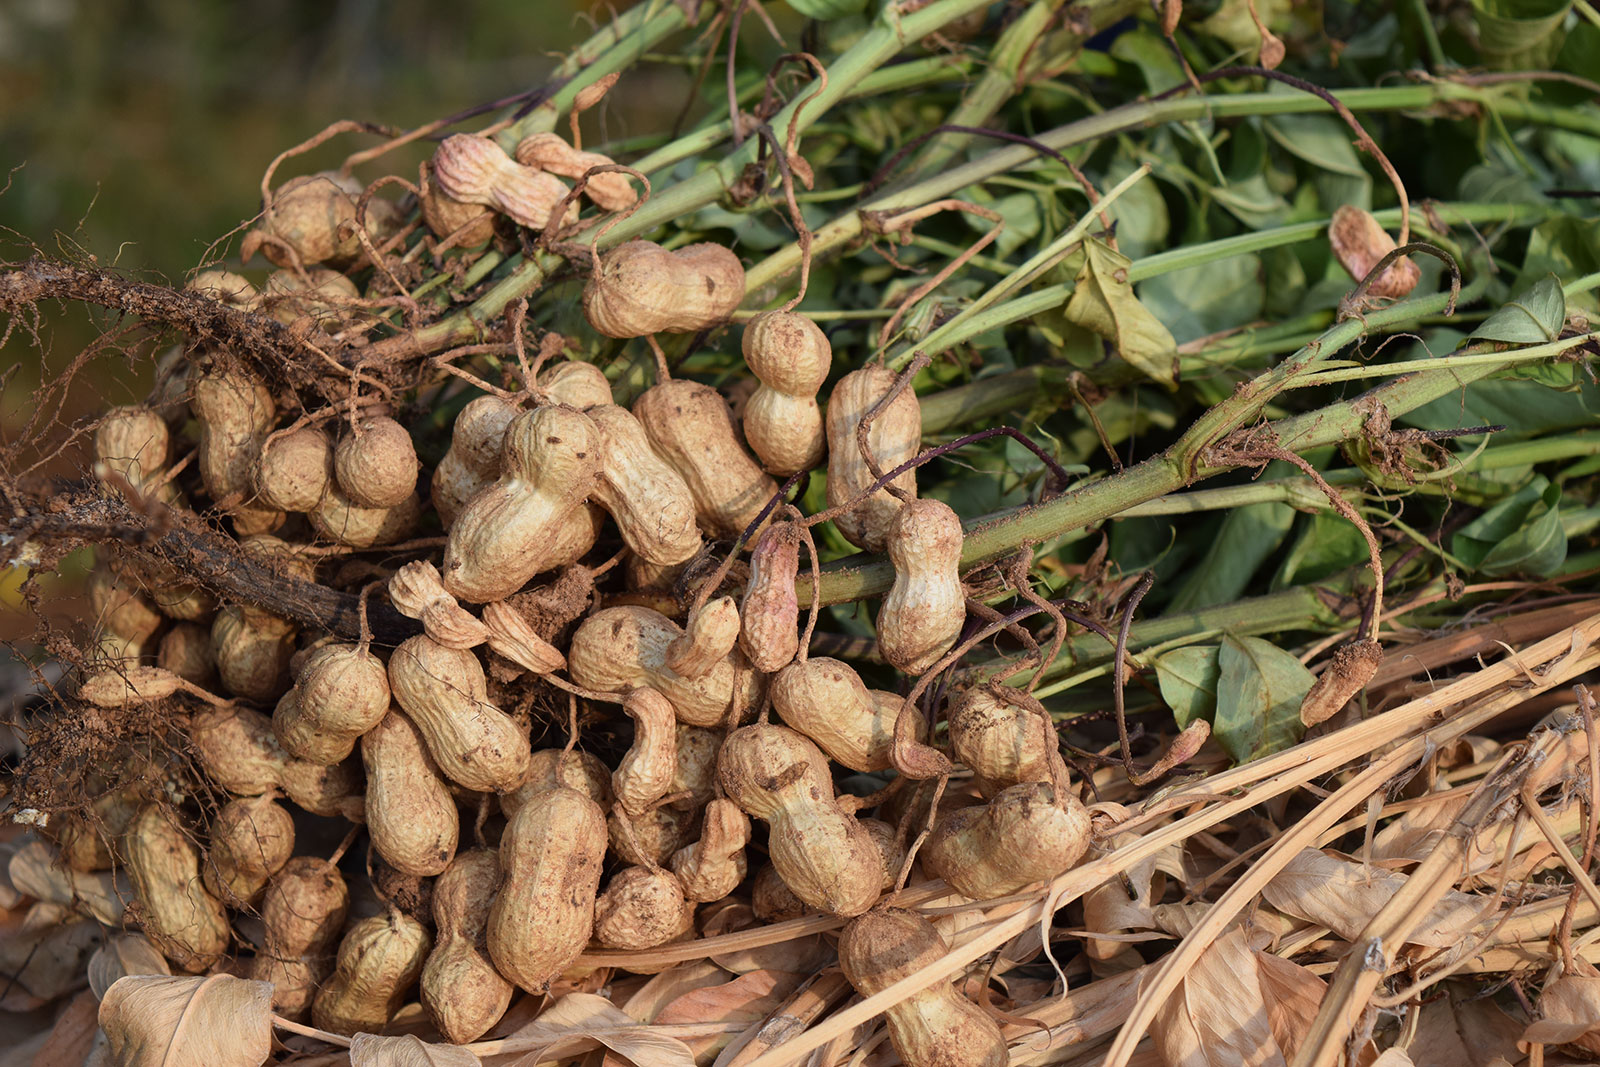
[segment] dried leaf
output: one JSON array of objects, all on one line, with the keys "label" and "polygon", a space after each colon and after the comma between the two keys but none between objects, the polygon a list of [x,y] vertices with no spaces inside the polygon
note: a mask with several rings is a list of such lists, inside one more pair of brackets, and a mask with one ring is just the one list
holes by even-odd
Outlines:
[{"label": "dried leaf", "polygon": [[98,999],[87,990],[78,994],[58,1015],[49,1036],[33,1057],[30,1067],[82,1067],[91,1052],[99,1032],[97,1023]]},{"label": "dried leaf", "polygon": [[1397,1046],[1393,1046],[1383,1051],[1373,1062],[1371,1067],[1414,1067],[1413,1062],[1404,1050]]},{"label": "dried leaf", "polygon": [[683,995],[696,989],[722,984],[728,980],[729,973],[708,960],[696,960],[683,963],[653,976],[628,998],[622,1005],[624,1012],[639,1022],[651,1023],[663,1008]]},{"label": "dried leaf", "polygon": [[1490,1067],[1498,1058],[1516,1062],[1522,1058],[1516,1046],[1523,1029],[1491,1000],[1463,995],[1453,988],[1448,998],[1429,1002],[1421,1010],[1417,1033],[1408,1046],[1408,1052],[1416,1067]]},{"label": "dried leaf", "polygon": [[142,934],[130,933],[113,938],[96,950],[89,962],[87,972],[90,988],[96,998],[103,998],[107,990],[119,979],[128,975],[171,975],[170,967],[164,956]]},{"label": "dried leaf", "polygon": [[1566,974],[1545,985],[1538,1002],[1539,1019],[1531,1023],[1523,1033],[1518,1046],[1525,1051],[1529,1044],[1574,1045],[1592,1053],[1600,1053],[1600,977]]},{"label": "dried leaf", "polygon": [[471,1051],[456,1045],[427,1043],[412,1035],[383,1037],[360,1032],[352,1040],[350,1048],[350,1067],[481,1067],[481,1061]]},{"label": "dried leaf", "polygon": [[1217,938],[1202,954],[1152,1022],[1152,1036],[1163,1063],[1168,1067],[1286,1067],[1286,1059],[1274,1036],[1259,981],[1255,956],[1241,930],[1231,929]]},{"label": "dried leaf", "polygon": [[[1303,849],[1262,891],[1267,901],[1281,911],[1326,926],[1348,940],[1356,939],[1371,919],[1405,883],[1406,876],[1329,855],[1314,849]],[[1407,942],[1430,947],[1449,947],[1464,939],[1477,923],[1483,903],[1472,896],[1452,890],[1416,925]]]},{"label": "dried leaf", "polygon": [[496,1046],[495,1051],[524,1053],[511,1067],[534,1067],[543,1061],[562,1058],[601,1047],[607,1048],[640,1067],[693,1067],[694,1057],[689,1047],[679,1040],[654,1033],[627,1015],[602,996],[584,993],[572,993],[561,998],[535,1020],[512,1034]]},{"label": "dried leaf", "polygon": [[271,984],[218,975],[206,977],[129,976],[117,980],[106,992],[99,1009],[99,1022],[108,1037],[112,1057],[119,1067],[260,1067],[272,1052]]},{"label": "dried leaf", "polygon": [[1292,1059],[1309,1033],[1326,991],[1326,983],[1309,970],[1279,956],[1257,950],[1255,954],[1258,978],[1272,1034],[1284,1056]]},{"label": "dried leaf", "polygon": [[1254,0],[1249,0],[1248,7],[1250,16],[1260,36],[1259,65],[1269,70],[1274,70],[1280,65],[1285,57],[1286,51],[1284,44],[1267,26],[1260,16]]},{"label": "dried leaf", "polygon": [[83,986],[86,965],[101,936],[101,926],[94,921],[80,918],[58,905],[42,902],[33,905],[18,928],[0,939],[0,973],[6,976],[4,997],[0,999],[0,1011],[26,1011],[35,1006],[30,997],[46,1002]]},{"label": "dried leaf", "polygon": [[[786,1001],[803,979],[803,975],[769,970],[749,972],[730,982],[698,989],[679,997],[660,1012],[654,1022],[659,1025],[710,1022],[757,1024]],[[738,1034],[731,1032],[688,1039],[686,1043],[701,1064],[707,1063]],[[607,1055],[605,1067],[616,1067],[617,1058]]]},{"label": "dried leaf", "polygon": [[37,900],[71,906],[82,906],[99,921],[114,926],[122,924],[125,900],[133,899],[131,886],[125,875],[108,871],[88,873],[71,870],[63,865],[56,850],[45,842],[36,840],[19,849],[10,859],[8,870],[11,883],[20,892]]}]

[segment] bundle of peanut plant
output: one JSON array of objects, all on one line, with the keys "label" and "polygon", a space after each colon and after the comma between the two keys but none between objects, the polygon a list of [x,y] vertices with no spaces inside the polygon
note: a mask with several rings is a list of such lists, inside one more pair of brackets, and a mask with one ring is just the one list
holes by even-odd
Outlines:
[{"label": "bundle of peanut plant", "polygon": [[[33,1014],[33,1034],[0,1064],[628,1064],[678,1067],[1333,1064],[1534,1061],[1600,1050],[1600,891],[1594,882],[1600,754],[1591,685],[1599,660],[1598,202],[1600,21],[1586,3],[1535,19],[1514,5],[1364,11],[1269,2],[800,2],[775,21],[760,3],[645,2],[620,14],[502,112],[474,109],[409,131],[345,120],[264,162],[260,210],[174,286],[27,249],[0,272],[7,337],[43,346],[63,301],[100,308],[102,332],[0,450],[0,560],[20,571],[39,626],[7,789],[0,1008]],[[599,142],[581,117],[628,95],[630,71],[668,57],[699,72],[677,128]],[[111,358],[156,368],[148,396],[63,426],[57,417],[72,374]],[[66,621],[44,576],[89,563],[86,618]],[[357,143],[337,170],[297,167],[336,139]]]}]

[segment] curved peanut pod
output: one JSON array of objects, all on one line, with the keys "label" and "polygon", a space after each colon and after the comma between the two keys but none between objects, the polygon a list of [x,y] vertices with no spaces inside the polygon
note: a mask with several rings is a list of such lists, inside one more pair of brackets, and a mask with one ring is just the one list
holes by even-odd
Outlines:
[{"label": "curved peanut pod", "polygon": [[939,822],[920,853],[924,867],[970,899],[983,900],[1008,895],[1027,885],[1055,877],[1072,867],[1086,853],[1090,839],[1090,819],[1084,807],[1070,794],[1058,799],[1052,786],[1041,783],[1024,783],[1002,790],[985,806],[959,809]]},{"label": "curved peanut pod", "polygon": [[446,648],[425,635],[410,638],[395,650],[388,669],[394,698],[426,739],[431,754],[447,778],[473,791],[498,793],[513,790],[525,779],[532,751],[527,735],[502,711],[487,701],[487,681],[477,658],[471,651]]},{"label": "curved peanut pod", "polygon": [[568,651],[568,666],[572,679],[582,686],[604,692],[622,692],[641,687],[655,688],[673,705],[679,721],[698,726],[714,726],[751,708],[759,694],[758,678],[734,651],[699,678],[684,678],[665,666],[669,648],[684,633],[674,622],[652,609],[634,606],[620,606],[597,611],[584,620],[574,635]]},{"label": "curved peanut pod", "polygon": [[586,413],[598,429],[599,476],[592,498],[614,517],[625,544],[642,559],[657,565],[674,565],[690,559],[699,551],[702,541],[696,521],[695,501],[682,477],[656,454],[637,418],[625,408],[608,403],[589,408]]},{"label": "curved peanut pod", "polygon": [[386,862],[402,873],[423,878],[438,875],[447,868],[455,854],[459,832],[459,815],[453,798],[415,725],[398,711],[391,711],[361,739],[362,760],[366,773],[366,823],[375,849]]}]

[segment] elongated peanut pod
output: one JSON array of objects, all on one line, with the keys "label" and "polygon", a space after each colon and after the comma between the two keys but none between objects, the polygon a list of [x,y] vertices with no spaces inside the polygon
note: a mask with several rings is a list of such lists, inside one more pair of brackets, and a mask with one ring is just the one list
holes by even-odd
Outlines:
[{"label": "elongated peanut pod", "polygon": [[718,538],[734,538],[743,533],[777,492],[777,483],[753,461],[739,440],[726,403],[716,390],[692,381],[677,379],[656,385],[638,398],[632,408],[657,454],[683,478],[693,498],[698,521],[706,532]]},{"label": "elongated peanut pod", "polygon": [[793,523],[775,523],[763,533],[750,557],[751,572],[741,607],[740,646],[756,669],[765,673],[776,673],[796,658],[799,644],[798,623],[799,608],[795,584],[798,568],[800,538]]},{"label": "elongated peanut pod", "polygon": [[291,1019],[303,1019],[309,1011],[318,986],[334,968],[332,950],[344,925],[349,903],[348,889],[334,864],[317,857],[302,856],[291,859],[270,881],[259,906],[264,932],[263,945],[250,966],[249,977],[274,984],[273,1010]]},{"label": "elongated peanut pod", "polygon": [[642,426],[630,411],[608,402],[586,410],[597,429],[599,476],[592,496],[614,518],[625,543],[639,558],[654,564],[668,566],[685,562],[699,551],[702,541],[696,518],[695,500],[683,478],[654,451]]},{"label": "elongated peanut pod", "polygon": [[628,693],[623,705],[624,711],[636,721],[634,743],[623,757],[612,777],[613,792],[625,810],[634,815],[641,815],[667,792],[676,766],[676,723],[673,705],[657,691],[649,688],[638,688]]},{"label": "elongated peanut pod", "polygon": [[[827,409],[828,470],[827,501],[830,508],[840,506],[855,498],[876,480],[861,452],[856,431],[864,416],[888,395],[897,377],[883,366],[870,365],[843,377],[834,387]],[[907,387],[873,417],[867,436],[869,449],[884,475],[916,455],[921,441],[921,409],[913,392]],[[868,551],[882,551],[902,502],[885,488],[878,490],[834,520],[837,527],[850,542]],[[890,484],[911,497],[917,493],[915,470],[896,476]]]},{"label": "elongated peanut pod", "polygon": [[224,806],[211,826],[209,853],[203,875],[207,891],[235,908],[253,904],[272,876],[286,864],[293,854],[295,835],[293,819],[284,807],[265,796],[235,800]]},{"label": "elongated peanut pod", "polygon": [[416,726],[399,711],[391,711],[361,739],[362,760],[366,773],[366,819],[373,846],[384,860],[402,874],[428,878],[444,871],[454,857],[459,835],[459,820],[454,800]]},{"label": "elongated peanut pod", "polygon": [[432,937],[422,923],[397,911],[360,920],[349,929],[340,945],[333,979],[314,997],[313,1020],[319,1028],[343,1034],[380,1033],[401,1006],[408,991],[416,983],[432,945]]},{"label": "elongated peanut pod", "polygon": [[770,689],[774,708],[785,723],[810,737],[831,759],[864,774],[890,767],[895,725],[903,700],[891,692],[868,689],[853,668],[841,661],[827,657],[813,657],[784,667],[774,679]]},{"label": "elongated peanut pod", "polygon": [[464,787],[481,792],[506,792],[516,788],[526,777],[531,750],[527,735],[502,711],[487,700],[487,681],[480,663],[472,651],[446,648],[423,634],[407,640],[395,650],[388,669],[394,697],[426,739],[430,753],[448,778]]},{"label": "elongated peanut pod", "polygon": [[423,622],[426,634],[448,648],[467,649],[484,643],[489,637],[485,624],[460,607],[456,600],[444,589],[439,571],[430,561],[418,560],[403,565],[389,580],[388,589],[390,600],[401,614]]},{"label": "elongated peanut pod", "polygon": [[598,610],[585,619],[574,635],[568,651],[568,667],[574,682],[601,692],[622,692],[645,686],[658,690],[672,703],[679,721],[700,726],[715,726],[752,708],[759,691],[757,678],[735,650],[704,675],[694,679],[679,676],[665,664],[668,648],[684,633],[673,621],[650,609],[631,605]]},{"label": "elongated peanut pod", "polygon": [[832,349],[825,335],[811,320],[796,312],[766,311],[751,318],[742,336],[742,350],[748,366],[761,383],[746,405],[743,418],[744,435],[768,472],[782,477],[813,468],[822,460],[827,446],[823,418],[815,396],[825,381],[832,362]]},{"label": "elongated peanut pod", "polygon": [[199,853],[183,829],[164,808],[154,804],[145,806],[130,823],[122,841],[130,876],[141,904],[141,917],[146,933],[168,959],[189,973],[201,973],[217,963],[227,950],[231,932],[223,904],[205,889],[201,874]]},{"label": "elongated peanut pod", "polygon": [[438,938],[421,974],[421,1000],[445,1037],[458,1044],[475,1040],[502,1018],[516,988],[495,969],[486,951],[486,932],[491,904],[502,879],[497,853],[483,849],[459,854],[434,884],[432,907]]},{"label": "elongated peanut pod", "polygon": [[723,323],[737,309],[745,294],[744,270],[737,256],[725,247],[709,243],[695,244],[671,252],[649,241],[635,240],[623,244],[604,254],[584,289],[583,308],[586,319],[596,331],[607,337],[628,338],[663,332],[678,333],[693,332]]}]

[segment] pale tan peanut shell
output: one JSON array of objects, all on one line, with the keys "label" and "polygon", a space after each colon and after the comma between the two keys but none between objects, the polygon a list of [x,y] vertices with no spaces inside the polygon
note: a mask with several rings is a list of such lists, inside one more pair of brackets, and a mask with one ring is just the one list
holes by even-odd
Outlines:
[{"label": "pale tan peanut shell", "polygon": [[223,807],[211,824],[209,848],[202,875],[208,892],[230,907],[241,908],[253,904],[268,882],[293,856],[295,837],[294,820],[287,810],[269,797],[235,799]]},{"label": "pale tan peanut shell", "polygon": [[281,783],[287,757],[276,738],[269,718],[248,707],[203,707],[193,713],[190,722],[191,747],[199,763],[213,782],[227,792],[241,796],[257,796]]},{"label": "pale tan peanut shell", "polygon": [[584,317],[597,332],[611,338],[628,338],[663,332],[676,333],[696,332],[725,322],[739,306],[745,291],[744,269],[737,256],[725,247],[710,243],[694,244],[671,252],[649,241],[632,240],[602,255],[583,292]]},{"label": "pale tan peanut shell", "polygon": [[503,475],[471,500],[451,528],[442,571],[446,590],[469,602],[484,603],[508,597],[560,555],[555,534],[594,489],[598,474],[597,432],[592,421],[572,407],[539,407],[516,418],[507,429],[503,449]]},{"label": "pale tan peanut shell", "polygon": [[337,271],[323,267],[310,267],[303,276],[291,269],[280,270],[268,277],[262,289],[261,306],[268,316],[285,325],[293,326],[299,323],[310,323],[326,331],[340,331],[352,323],[357,302],[361,299],[360,290],[350,279]]},{"label": "pale tan peanut shell", "polygon": [[198,272],[184,284],[185,289],[231,307],[243,310],[254,310],[259,294],[256,286],[247,278],[235,272],[220,268],[211,268]]},{"label": "pale tan peanut shell", "polygon": [[635,401],[633,411],[658,455],[681,476],[692,496],[699,523],[708,534],[720,538],[734,538],[743,533],[777,492],[777,483],[753,461],[739,440],[726,404],[717,390],[686,379],[676,379],[654,386]]},{"label": "pale tan peanut shell", "polygon": [[403,565],[389,578],[388,589],[390,600],[400,614],[423,622],[425,630],[432,639],[449,648],[466,649],[484,643],[490,635],[485,624],[460,607],[459,603],[444,589],[438,569],[428,560],[416,560]]},{"label": "pale tan peanut shell", "polygon": [[373,846],[388,865],[409,876],[430,877],[445,870],[455,855],[459,832],[459,819],[455,802],[415,725],[399,711],[392,711],[361,738],[362,763],[366,772],[365,816]]},{"label": "pale tan peanut shell", "polygon": [[1090,819],[1082,804],[1069,794],[1059,801],[1052,786],[1042,783],[1023,783],[1000,791],[987,805],[963,808],[941,819],[919,854],[925,869],[973,900],[986,900],[1016,892],[1024,886],[1055,877],[1073,866],[1087,850],[1090,840]]},{"label": "pale tan peanut shell", "polygon": [[592,363],[572,360],[552,364],[540,371],[536,379],[537,385],[553,402],[584,410],[600,405],[613,404],[611,386],[604,372]]},{"label": "pale tan peanut shell", "polygon": [[[1370,212],[1345,203],[1335,210],[1329,229],[1329,241],[1335,257],[1356,282],[1363,280],[1387,254],[1395,250],[1397,244]],[[1391,263],[1369,287],[1366,293],[1372,297],[1398,299],[1408,296],[1420,279],[1420,268],[1408,257],[1400,257]]]},{"label": "pale tan peanut shell", "polygon": [[798,614],[799,608],[795,584],[798,568],[800,537],[793,523],[781,522],[768,527],[760,537],[751,555],[750,572],[740,609],[740,646],[755,668],[764,673],[777,672],[793,661],[799,650]]},{"label": "pale tan peanut shell", "polygon": [[480,248],[493,238],[495,213],[482,205],[462,203],[443,192],[432,177],[431,162],[425,165],[429,177],[424,186],[419,202],[422,219],[432,233],[441,240],[461,232],[453,247],[471,250]]},{"label": "pale tan peanut shell", "polygon": [[904,700],[894,693],[868,689],[853,668],[841,661],[826,657],[812,657],[801,663],[792,663],[777,674],[770,687],[774,708],[786,724],[810,737],[832,759],[853,770],[868,773],[889,768],[896,721]]},{"label": "pale tan peanut shell", "polygon": [[397,1011],[420,974],[432,945],[432,938],[423,924],[399,911],[360,920],[351,926],[340,944],[334,975],[314,998],[312,1014],[316,1027],[347,1035],[361,1032],[380,1033]]},{"label": "pale tan peanut shell", "polygon": [[359,506],[378,509],[395,507],[411,496],[416,487],[418,471],[418,459],[410,434],[398,421],[386,416],[376,416],[361,421],[340,441],[335,453],[335,472],[343,493]]},{"label": "pale tan peanut shell", "polygon": [[1035,698],[1023,691],[999,684],[983,684],[957,694],[949,703],[947,716],[951,745],[956,760],[974,771],[976,786],[987,799],[1006,787],[1025,782],[1066,782],[1066,768],[1059,751],[1059,740],[1048,712]]},{"label": "pale tan peanut shell", "polygon": [[683,888],[684,896],[693,902],[711,902],[723,899],[733,892],[746,876],[747,862],[744,850],[750,839],[751,826],[748,818],[735,803],[724,798],[716,798],[707,805],[700,838],[697,842],[678,850],[672,855],[670,865]]},{"label": "pale tan peanut shell", "polygon": [[668,669],[685,678],[701,678],[728,656],[738,639],[740,631],[739,608],[729,595],[709,601],[692,609],[686,622],[686,632],[669,646],[664,662]]},{"label": "pale tan peanut shell", "polygon": [[404,540],[414,532],[421,515],[421,499],[414,493],[395,506],[386,508],[366,508],[347,498],[336,484],[331,484],[309,516],[312,525],[319,534],[337,542],[359,548],[367,548],[395,543]]},{"label": "pale tan peanut shell", "polygon": [[695,680],[680,677],[664,665],[668,648],[683,632],[671,620],[651,609],[634,606],[620,606],[600,610],[588,616],[575,633],[568,650],[568,668],[572,679],[580,685],[602,692],[623,692],[646,685],[661,692],[673,706],[680,721],[699,726],[713,726],[743,714],[758,699],[758,677],[740,662],[735,651],[708,672]]},{"label": "pale tan peanut shell", "polygon": [[768,863],[759,870],[752,881],[751,890],[752,909],[757,918],[769,923],[783,922],[815,912],[790,889],[772,864]]},{"label": "pale tan peanut shell", "polygon": [[[959,995],[948,979],[943,979],[887,1007],[885,1018],[891,1042],[906,1067],[1005,1067],[1010,1061],[1007,1045],[996,1022],[981,1008]],[[838,961],[847,979],[863,997],[871,996],[943,959],[951,949],[928,919],[908,910],[889,908],[872,911],[855,919],[841,932]]]},{"label": "pale tan peanut shell", "polygon": [[909,675],[919,675],[930,669],[959,639],[966,617],[965,594],[960,583],[959,568],[963,537],[959,516],[943,501],[919,499],[906,502],[892,523],[886,545],[895,573],[894,583],[882,604],[877,621],[879,651],[893,666]]},{"label": "pale tan peanut shell", "polygon": [[63,823],[58,836],[58,843],[64,862],[74,871],[93,872],[112,868],[117,859],[113,851],[132,819],[148,798],[151,784],[130,775],[132,779],[93,798],[84,814],[75,815]]},{"label": "pale tan peanut shell", "polygon": [[176,675],[159,667],[131,665],[113,670],[101,671],[87,678],[79,685],[78,694],[81,699],[98,706],[108,708],[145,703],[165,698],[183,690],[183,680]]},{"label": "pale tan peanut shell", "polygon": [[663,805],[637,817],[630,816],[619,806],[613,806],[607,818],[607,833],[610,848],[616,857],[625,863],[642,866],[659,866],[668,862],[671,855],[688,842],[699,812]]},{"label": "pale tan peanut shell", "polygon": [[121,846],[140,905],[140,916],[145,932],[169,960],[188,973],[202,973],[220,960],[229,947],[230,929],[223,905],[205,889],[201,875],[199,852],[185,831],[163,807],[153,804],[143,807],[129,824]]},{"label": "pale tan peanut shell", "polygon": [[769,472],[782,477],[815,467],[823,458],[827,445],[823,419],[816,397],[832,365],[832,350],[826,336],[812,321],[798,312],[766,311],[755,316],[747,323],[741,342],[745,361],[762,384],[748,400],[743,417],[744,436]]},{"label": "pale tan peanut shell", "polygon": [[190,405],[201,426],[198,466],[206,489],[215,502],[231,501],[231,511],[248,507],[255,492],[253,476],[262,441],[276,418],[276,405],[266,384],[253,374],[236,370],[208,372],[194,383]]},{"label": "pale tan peanut shell", "polygon": [[[360,181],[332,170],[289,178],[273,192],[271,212],[263,217],[259,229],[292,247],[302,266],[324,263],[339,267],[347,266],[362,254],[362,246],[354,231],[357,205],[365,189]],[[399,214],[392,203],[376,196],[368,201],[364,217],[368,233],[375,242],[384,239],[396,226]],[[283,268],[294,263],[284,250],[271,242],[262,242],[261,249],[270,261]]]},{"label": "pale tan peanut shell", "polygon": [[[874,364],[848,374],[836,384],[828,401],[826,420],[828,456],[827,502],[830,508],[844,505],[876,481],[859,448],[856,432],[864,416],[888,394],[897,376],[887,368]],[[921,446],[921,406],[908,386],[874,418],[867,434],[868,446],[884,475],[915,456]],[[882,551],[902,502],[883,487],[833,521],[848,541],[868,551]],[[915,469],[896,476],[889,484],[914,497],[917,491]]]},{"label": "pale tan peanut shell", "polygon": [[[514,151],[515,158],[521,164],[575,180],[582,178],[590,168],[612,164],[613,160],[608,156],[575,148],[553,131],[533,134],[519,142]],[[622,211],[633,205],[639,197],[623,172],[607,172],[589,176],[584,186],[584,195],[605,211]]]},{"label": "pale tan peanut shell", "polygon": [[896,826],[880,819],[864,818],[859,820],[878,849],[882,860],[883,880],[879,887],[886,892],[894,888],[907,855],[906,843],[899,841]]},{"label": "pale tan peanut shell", "polygon": [[229,605],[220,610],[212,624],[212,647],[220,678],[226,690],[244,699],[264,704],[274,700],[285,688],[288,681],[288,665],[297,628],[293,622],[256,610]]},{"label": "pale tan peanut shell", "polygon": [[499,858],[504,879],[492,905],[487,930],[487,948],[498,972],[527,992],[540,993],[583,951],[593,929],[595,904],[606,846],[605,816],[595,803],[575,790],[559,787],[544,792],[513,815],[502,836]]},{"label": "pale tan peanut shell", "polygon": [[318,984],[333,970],[332,948],[344,925],[349,903],[348,890],[336,867],[320,857],[294,857],[270,880],[259,907],[265,939],[248,972],[252,979],[274,983],[273,1010],[292,1019],[303,1019],[309,1011]]},{"label": "pale tan peanut shell", "polygon": [[865,827],[838,805],[825,756],[812,742],[793,730],[776,725],[754,725],[734,731],[724,743],[719,762],[719,780],[725,794],[749,815],[769,823],[769,856],[784,881],[804,903],[833,915],[859,915],[878,899],[883,860]]},{"label": "pale tan peanut shell", "polygon": [[617,800],[629,814],[639,816],[667,793],[676,765],[676,724],[673,706],[662,694],[646,686],[630,691],[624,699],[623,710],[635,721],[634,741],[612,774],[612,789]]},{"label": "pale tan peanut shell", "polygon": [[487,700],[487,681],[477,657],[471,651],[446,648],[423,634],[404,641],[392,654],[388,672],[394,698],[427,740],[427,748],[447,778],[462,786],[480,792],[508,792],[522,783],[527,774],[531,751],[527,735],[506,714]]},{"label": "pale tan peanut shell", "polygon": [[[506,215],[522,226],[541,231],[546,228],[555,209],[569,190],[565,184],[549,173],[520,165],[503,151],[493,139],[481,135],[457,134],[446,138],[436,150],[432,160],[434,180],[442,192],[460,202],[488,206]],[[576,219],[577,206],[574,202],[564,214],[563,221]]]},{"label": "pale tan peanut shell", "polygon": [[501,473],[501,455],[506,430],[520,411],[514,402],[487,394],[469,401],[457,415],[453,425],[451,446],[436,468],[431,481],[431,500],[440,517],[442,527],[448,531],[456,518],[473,496],[498,479]]},{"label": "pale tan peanut shell", "polygon": [[286,759],[282,765],[281,782],[285,794],[297,806],[311,813],[328,817],[341,817],[358,824],[364,820],[363,782],[358,762],[352,759],[330,766],[297,759]]},{"label": "pale tan peanut shell", "polygon": [[264,442],[255,469],[255,484],[262,504],[284,511],[309,512],[315,509],[327,490],[333,475],[333,450],[321,428],[306,427]]},{"label": "pale tan peanut shell", "polygon": [[629,867],[617,872],[595,904],[594,939],[605,947],[624,950],[643,950],[660,946],[682,936],[693,927],[694,904],[685,898],[682,886],[675,875],[667,871],[642,867]]},{"label": "pale tan peanut shell", "polygon": [[668,795],[689,794],[672,802],[674,807],[696,811],[706,806],[715,793],[717,757],[725,734],[722,730],[689,725],[680,721],[677,726],[676,745],[676,761],[672,781],[668,789]]},{"label": "pale tan peanut shell", "polygon": [[538,793],[560,786],[574,790],[587,797],[603,810],[609,810],[613,803],[610,769],[597,757],[592,754],[576,750],[569,752],[559,749],[542,749],[532,753],[527,779],[516,789],[499,795],[499,807],[508,821],[524,806],[532,801]]},{"label": "pale tan peanut shell", "polygon": [[102,477],[113,474],[123,479],[136,490],[140,490],[164,472],[170,441],[170,436],[166,423],[156,411],[141,405],[114,407],[104,415],[96,428],[94,438],[94,454],[97,465],[106,470]]},{"label": "pale tan peanut shell", "polygon": [[489,649],[536,675],[544,675],[566,667],[566,658],[562,653],[539,635],[523,614],[506,602],[499,601],[484,605],[482,612]]},{"label": "pale tan peanut shell", "polygon": [[212,688],[216,678],[216,665],[210,638],[209,628],[196,622],[179,622],[163,635],[158,649],[157,666],[202,688]]},{"label": "pale tan peanut shell", "polygon": [[680,564],[693,557],[701,547],[700,531],[696,523],[696,502],[683,478],[656,454],[638,420],[626,409],[606,402],[585,411],[596,427],[600,475],[592,497],[614,517],[625,544],[641,559],[660,565]]},{"label": "pale tan peanut shell", "polygon": [[335,643],[316,648],[301,664],[297,683],[279,702],[274,713],[274,730],[282,746],[291,756],[324,765],[334,765],[349,757],[357,740],[385,715],[391,700],[386,667],[375,655],[354,645]]},{"label": "pale tan peanut shell", "polygon": [[458,1044],[474,1041],[501,1020],[516,988],[496,971],[486,949],[486,931],[491,904],[502,879],[499,858],[494,851],[479,849],[459,854],[433,885],[432,909],[438,940],[421,973],[421,999],[431,1017],[447,1039]]}]

